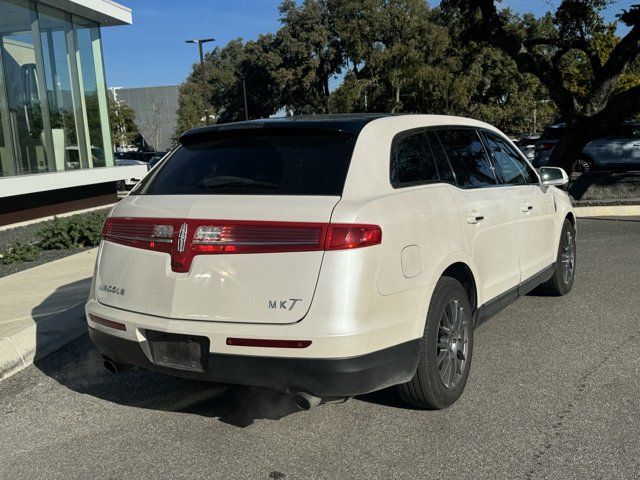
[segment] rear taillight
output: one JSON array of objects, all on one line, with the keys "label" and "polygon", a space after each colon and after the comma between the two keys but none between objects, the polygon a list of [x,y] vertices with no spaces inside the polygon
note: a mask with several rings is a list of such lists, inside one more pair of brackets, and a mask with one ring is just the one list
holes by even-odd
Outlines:
[{"label": "rear taillight", "polygon": [[357,248],[380,244],[382,236],[382,232],[380,227],[375,225],[339,224],[333,224],[329,226],[325,246],[325,250],[336,250]]},{"label": "rear taillight", "polygon": [[160,222],[156,219],[118,218],[108,218],[104,225],[102,233],[103,238],[113,242],[135,247],[165,252],[170,254],[174,236],[174,226],[170,223]]},{"label": "rear taillight", "polygon": [[327,228],[325,224],[302,223],[250,222],[225,222],[215,223],[197,226],[194,230],[191,246],[193,251],[203,253],[250,253],[321,250]]},{"label": "rear taillight", "polygon": [[553,143],[543,142],[536,145],[536,149],[544,151],[551,150],[555,145],[555,143]]},{"label": "rear taillight", "polygon": [[188,272],[193,256],[203,254],[227,254],[314,251],[352,249],[381,244],[382,230],[378,225],[289,222],[157,219],[143,218],[125,218],[113,217],[108,218],[103,229],[103,239],[113,242],[139,248],[170,253],[172,258],[172,269],[177,272]]}]

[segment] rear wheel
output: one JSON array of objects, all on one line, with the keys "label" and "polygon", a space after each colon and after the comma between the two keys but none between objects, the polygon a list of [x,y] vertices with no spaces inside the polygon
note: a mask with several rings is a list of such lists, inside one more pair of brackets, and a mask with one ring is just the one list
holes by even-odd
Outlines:
[{"label": "rear wheel", "polygon": [[434,291],[428,311],[417,370],[412,380],[398,386],[400,397],[407,403],[421,408],[442,409],[451,405],[460,397],[466,385],[471,362],[473,343],[473,320],[471,307],[465,290],[457,280],[449,277],[442,277],[438,282]]},{"label": "rear wheel", "polygon": [[575,229],[569,220],[565,219],[559,244],[554,276],[541,286],[545,291],[553,295],[561,296],[565,295],[571,291],[575,275],[576,259]]}]

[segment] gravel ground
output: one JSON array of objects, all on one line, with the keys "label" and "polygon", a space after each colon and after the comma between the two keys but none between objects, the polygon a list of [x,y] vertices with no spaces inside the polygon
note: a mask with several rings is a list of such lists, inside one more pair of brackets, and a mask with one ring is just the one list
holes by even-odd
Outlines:
[{"label": "gravel ground", "polygon": [[[6,230],[0,231],[0,251],[5,249],[15,242],[28,243],[35,243],[39,241],[38,232],[46,225],[52,221],[50,220]],[[52,250],[42,251],[38,260],[31,262],[26,262],[7,265],[0,263],[0,277],[2,277],[68,256],[81,252],[93,247],[64,250]],[[108,212],[109,208],[102,210],[96,210],[90,213],[101,212]],[[79,214],[67,218],[79,217],[87,214]]]}]

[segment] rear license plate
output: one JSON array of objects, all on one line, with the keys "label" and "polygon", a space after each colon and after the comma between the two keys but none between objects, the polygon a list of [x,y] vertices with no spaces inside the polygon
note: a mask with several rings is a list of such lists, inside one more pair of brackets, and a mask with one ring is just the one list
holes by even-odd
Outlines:
[{"label": "rear license plate", "polygon": [[150,330],[146,330],[145,335],[147,339],[152,360],[154,364],[167,367],[191,371],[204,372],[205,361],[209,348],[209,339],[205,337],[168,333]]}]

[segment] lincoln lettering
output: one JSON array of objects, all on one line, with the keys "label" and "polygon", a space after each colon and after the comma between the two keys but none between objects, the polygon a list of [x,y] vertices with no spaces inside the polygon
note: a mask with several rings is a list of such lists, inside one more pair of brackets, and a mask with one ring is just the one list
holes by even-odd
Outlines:
[{"label": "lincoln lettering", "polygon": [[125,290],[126,289],[111,285],[101,284],[99,287],[99,291],[112,294],[124,296],[125,294]]}]

